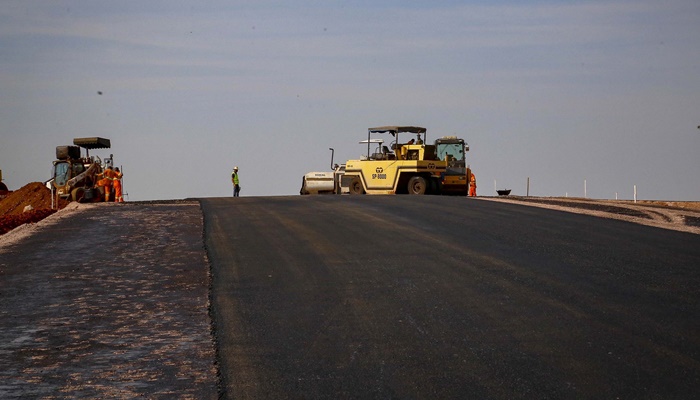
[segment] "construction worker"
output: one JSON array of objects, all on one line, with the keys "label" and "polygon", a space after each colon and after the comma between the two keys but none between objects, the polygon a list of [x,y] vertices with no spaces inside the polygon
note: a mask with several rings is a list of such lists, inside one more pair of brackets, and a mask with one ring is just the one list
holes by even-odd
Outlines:
[{"label": "construction worker", "polygon": [[471,197],[475,197],[476,195],[476,179],[474,174],[473,173],[469,174],[471,175],[469,185],[469,194],[467,194]]},{"label": "construction worker", "polygon": [[105,171],[97,175],[99,177],[103,177],[97,182],[98,186],[99,186],[104,188],[105,200],[107,202],[109,202],[111,197],[111,191],[115,173],[109,165]]},{"label": "construction worker", "polygon": [[122,184],[121,179],[123,175],[120,170],[120,168],[116,167],[115,170],[114,174],[113,185],[115,196],[115,202],[123,202],[122,189]]},{"label": "construction worker", "polygon": [[234,188],[233,195],[235,197],[239,197],[240,189],[238,172],[238,168],[236,165],[233,170],[231,177]]}]

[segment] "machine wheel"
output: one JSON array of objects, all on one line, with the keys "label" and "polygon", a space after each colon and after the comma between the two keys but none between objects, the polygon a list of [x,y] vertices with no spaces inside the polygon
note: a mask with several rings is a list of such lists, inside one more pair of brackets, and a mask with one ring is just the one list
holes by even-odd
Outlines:
[{"label": "machine wheel", "polygon": [[101,202],[105,201],[105,190],[104,186],[99,186],[101,187],[97,187],[90,189],[92,192],[92,197],[90,201],[93,202]]},{"label": "machine wheel", "polygon": [[351,182],[349,186],[349,193],[352,195],[359,195],[364,194],[364,189],[361,181],[359,177],[354,177]]},{"label": "machine wheel", "polygon": [[85,191],[84,188],[75,188],[71,193],[72,200],[80,203],[84,202],[85,195]]},{"label": "machine wheel", "polygon": [[408,183],[408,193],[415,195],[422,195],[426,193],[427,187],[427,183],[425,179],[421,176],[412,176]]}]

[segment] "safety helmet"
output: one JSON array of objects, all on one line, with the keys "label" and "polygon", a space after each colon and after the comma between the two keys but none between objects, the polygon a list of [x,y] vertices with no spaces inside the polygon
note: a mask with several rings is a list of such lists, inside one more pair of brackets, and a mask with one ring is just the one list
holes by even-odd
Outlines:
[{"label": "safety helmet", "polygon": [[236,172],[238,169],[237,165],[236,167],[233,168]]}]

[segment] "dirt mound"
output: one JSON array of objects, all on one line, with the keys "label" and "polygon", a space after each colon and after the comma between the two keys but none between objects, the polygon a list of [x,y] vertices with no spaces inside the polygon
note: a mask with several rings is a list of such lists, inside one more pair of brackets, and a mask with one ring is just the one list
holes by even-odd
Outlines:
[{"label": "dirt mound", "polygon": [[[20,189],[11,193],[5,198],[0,201],[0,235],[8,232],[18,226],[27,223],[37,222],[50,215],[59,209],[63,208],[69,203],[64,200],[59,199],[57,206],[52,211],[51,206],[51,193],[49,189],[40,182],[34,182],[26,185]],[[26,206],[31,206],[32,210],[27,212],[23,212]]]}]

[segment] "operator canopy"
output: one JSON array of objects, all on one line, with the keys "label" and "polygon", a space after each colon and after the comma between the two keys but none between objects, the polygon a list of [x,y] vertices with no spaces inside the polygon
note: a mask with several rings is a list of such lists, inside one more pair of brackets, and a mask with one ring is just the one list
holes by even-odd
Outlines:
[{"label": "operator canopy", "polygon": [[400,132],[407,132],[419,134],[427,132],[426,128],[414,126],[383,126],[381,127],[369,128],[369,132],[374,133],[383,133],[388,132],[394,135]]},{"label": "operator canopy", "polygon": [[103,138],[97,137],[90,137],[86,138],[74,138],[73,142],[74,145],[82,147],[86,149],[102,149],[111,148],[111,144],[110,139]]}]

